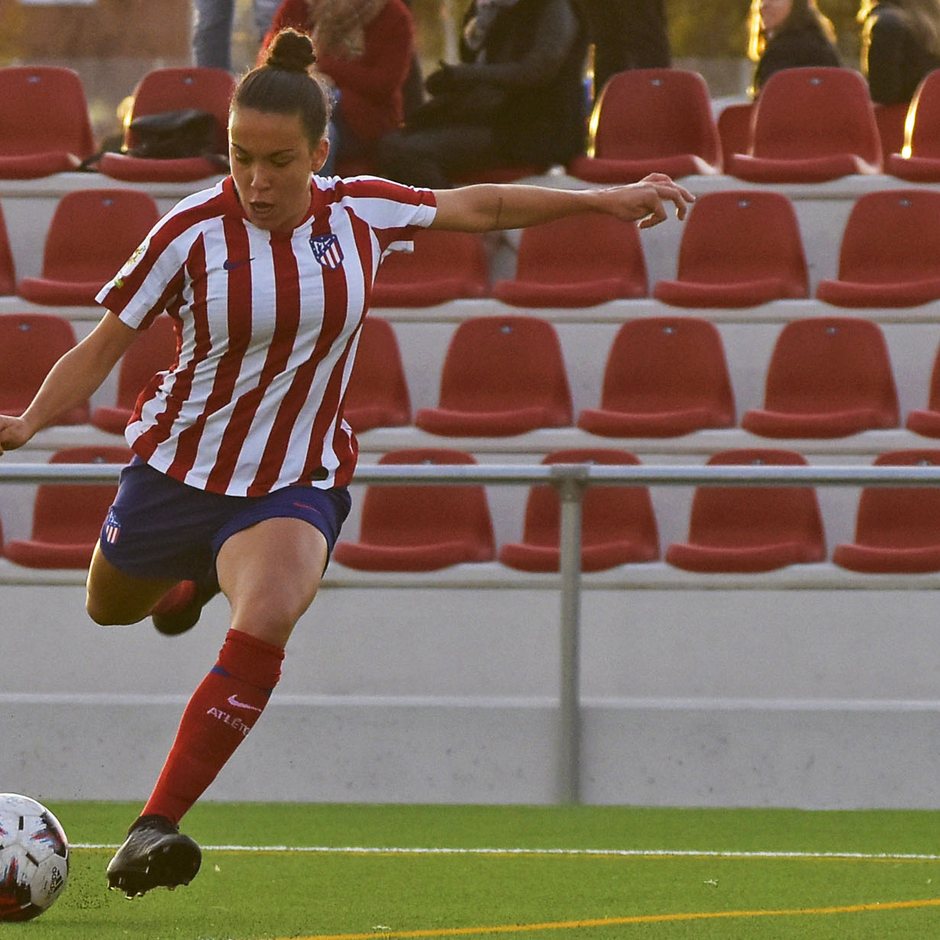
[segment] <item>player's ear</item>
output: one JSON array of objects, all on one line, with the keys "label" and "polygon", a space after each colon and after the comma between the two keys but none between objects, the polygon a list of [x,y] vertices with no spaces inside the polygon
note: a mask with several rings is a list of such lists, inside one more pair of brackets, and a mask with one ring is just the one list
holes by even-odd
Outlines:
[{"label": "player's ear", "polygon": [[319,171],[324,165],[329,154],[330,146],[329,137],[325,136],[320,139],[316,148],[312,151],[311,158],[311,170],[315,173]]}]

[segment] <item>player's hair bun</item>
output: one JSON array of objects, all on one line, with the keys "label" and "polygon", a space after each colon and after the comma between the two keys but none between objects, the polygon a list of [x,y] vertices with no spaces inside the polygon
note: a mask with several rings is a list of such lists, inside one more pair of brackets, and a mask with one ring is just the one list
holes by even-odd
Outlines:
[{"label": "player's hair bun", "polygon": [[306,72],[316,61],[312,43],[309,36],[296,30],[289,28],[278,32],[270,46],[265,64],[269,67],[290,72]]}]

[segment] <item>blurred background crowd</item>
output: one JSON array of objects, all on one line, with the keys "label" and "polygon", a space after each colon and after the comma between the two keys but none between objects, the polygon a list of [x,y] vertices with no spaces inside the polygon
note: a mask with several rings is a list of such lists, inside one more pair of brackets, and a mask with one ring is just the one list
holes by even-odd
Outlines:
[{"label": "blurred background crowd", "polygon": [[[75,69],[81,76],[88,95],[96,134],[102,138],[116,129],[116,109],[144,73],[152,68],[192,64],[193,0],[0,0],[0,66],[25,63],[64,65]],[[744,94],[752,80],[753,64],[748,58],[748,13],[751,0],[664,0],[672,65],[698,70],[706,79],[713,98]],[[470,0],[414,0],[409,5],[414,19],[416,52],[426,76],[443,62],[457,61],[461,22]],[[858,0],[819,0],[819,8],[834,25],[842,63],[850,67],[858,65],[860,41]],[[235,0],[232,46],[232,69],[238,72],[255,64],[260,40],[253,0]],[[621,5],[657,8],[658,0],[621,0]],[[618,0],[604,0],[596,6],[618,6]]]}]

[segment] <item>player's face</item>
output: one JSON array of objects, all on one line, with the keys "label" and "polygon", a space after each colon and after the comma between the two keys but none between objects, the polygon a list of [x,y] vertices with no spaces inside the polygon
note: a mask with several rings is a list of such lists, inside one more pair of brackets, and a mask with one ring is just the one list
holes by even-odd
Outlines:
[{"label": "player's face", "polygon": [[312,149],[305,134],[298,114],[277,114],[244,107],[232,109],[229,123],[230,157],[232,174],[242,206],[249,220],[258,227],[270,231],[290,231],[300,223],[309,210],[311,194],[310,175],[321,168],[328,154],[329,142],[324,138]]},{"label": "player's face", "polygon": [[773,33],[786,21],[792,10],[793,0],[762,0],[760,7],[760,14],[763,27],[766,32]]}]

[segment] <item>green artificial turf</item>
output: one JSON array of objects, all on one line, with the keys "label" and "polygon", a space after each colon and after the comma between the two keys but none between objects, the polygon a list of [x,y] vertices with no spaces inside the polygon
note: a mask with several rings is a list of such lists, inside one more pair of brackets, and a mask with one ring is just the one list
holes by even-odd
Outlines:
[{"label": "green artificial turf", "polygon": [[[191,885],[173,892],[156,891],[132,902],[106,890],[104,870],[112,850],[93,846],[116,844],[138,808],[127,804],[51,803],[75,847],[67,892],[47,913],[27,924],[0,924],[0,939],[135,940],[276,940],[299,937],[511,937],[556,940],[771,938],[775,940],[889,940],[940,936],[940,860],[904,858],[669,855],[682,852],[819,853],[902,856],[940,854],[940,813],[895,811],[823,812],[582,807],[200,804],[188,815],[183,829],[207,847],[200,874]],[[507,849],[501,853],[300,852],[276,847]],[[547,849],[667,852],[663,855],[549,854]]]}]

